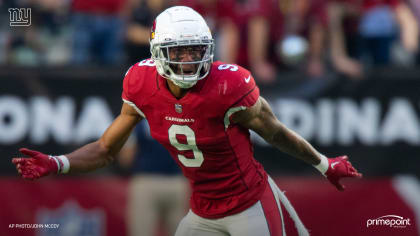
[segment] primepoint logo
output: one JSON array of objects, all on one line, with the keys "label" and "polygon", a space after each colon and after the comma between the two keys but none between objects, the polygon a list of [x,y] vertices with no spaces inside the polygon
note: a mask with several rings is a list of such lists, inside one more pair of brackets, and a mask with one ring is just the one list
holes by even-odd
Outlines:
[{"label": "primepoint logo", "polygon": [[382,216],[375,219],[368,219],[367,222],[367,228],[371,226],[387,226],[395,228],[404,228],[411,225],[410,223],[410,219],[408,218],[404,219],[403,217],[396,215],[384,215],[386,216]]}]

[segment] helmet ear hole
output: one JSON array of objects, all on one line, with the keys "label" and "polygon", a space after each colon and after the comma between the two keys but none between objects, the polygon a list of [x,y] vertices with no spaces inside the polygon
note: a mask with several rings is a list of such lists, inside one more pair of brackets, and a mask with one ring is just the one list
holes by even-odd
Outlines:
[{"label": "helmet ear hole", "polygon": [[169,61],[170,60],[169,55],[168,48],[162,48],[161,51],[163,55],[164,59],[165,58]]}]

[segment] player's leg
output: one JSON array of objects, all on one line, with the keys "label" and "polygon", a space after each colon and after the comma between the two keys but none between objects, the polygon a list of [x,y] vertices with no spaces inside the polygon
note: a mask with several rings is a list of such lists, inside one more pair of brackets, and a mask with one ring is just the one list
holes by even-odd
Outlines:
[{"label": "player's leg", "polygon": [[[297,234],[301,236],[308,236],[309,232],[308,231],[300,219],[295,210],[283,192],[279,188],[269,176],[268,180],[270,188],[274,195],[277,204],[281,210],[283,221],[283,232],[290,234],[291,231],[293,235]],[[292,224],[288,224],[289,221]]]},{"label": "player's leg", "polygon": [[72,52],[71,59],[72,63],[80,65],[80,64],[87,63],[91,58],[91,52],[92,34],[93,26],[91,17],[87,16],[82,13],[74,13],[72,17],[72,25],[74,30],[72,42]]},{"label": "player's leg", "polygon": [[264,210],[262,206],[261,201],[259,201],[251,207],[246,210],[242,212],[225,218],[225,224],[228,229],[229,234],[232,236],[251,236],[255,235],[262,236],[281,236],[281,219],[279,215],[275,216],[276,215],[272,213],[276,211],[272,209],[269,213],[269,218],[276,217],[276,225],[274,225],[278,230],[273,232],[276,234],[272,234],[270,230],[271,230],[268,224],[268,221],[265,216]]},{"label": "player's leg", "polygon": [[282,236],[286,235],[286,231],[283,216],[290,216],[294,222],[296,228],[299,235],[309,235],[308,232],[294,210],[290,203],[274,182],[269,177],[269,184],[266,188],[260,201],[253,205],[253,206],[242,212],[225,218],[226,219],[225,224],[231,236],[250,236],[254,235],[263,236]]},{"label": "player's leg", "polygon": [[229,236],[229,235],[224,228],[221,219],[207,219],[200,217],[194,213],[190,210],[186,216],[180,222],[176,231],[175,236],[198,236],[196,235],[203,236]]},{"label": "player's leg", "polygon": [[121,58],[120,52],[121,50],[123,39],[123,21],[118,17],[105,17],[101,23],[102,29],[101,36],[103,37],[99,40],[103,42],[102,43],[99,53],[100,58],[101,62],[108,64],[113,64],[118,63]]},{"label": "player's leg", "polygon": [[240,213],[227,217],[225,223],[231,236],[251,236],[255,235],[262,236],[281,236],[285,235],[284,231],[284,227],[282,213],[277,202],[275,197],[275,193],[268,184],[266,188],[260,201],[244,211]]},{"label": "player's leg", "polygon": [[155,195],[150,185],[154,185],[144,176],[137,176],[132,178],[129,189],[128,202],[128,229],[129,235],[135,236],[142,236],[140,235],[149,236],[155,233],[157,221],[158,220],[157,209],[155,209],[154,197]]},{"label": "player's leg", "polygon": [[168,225],[168,231],[170,235],[174,235],[178,225],[187,212],[188,207],[188,203],[189,189],[188,183],[185,178],[181,176],[173,177],[167,177],[167,180],[165,184],[168,191],[166,195],[167,209],[166,213],[164,217]]}]

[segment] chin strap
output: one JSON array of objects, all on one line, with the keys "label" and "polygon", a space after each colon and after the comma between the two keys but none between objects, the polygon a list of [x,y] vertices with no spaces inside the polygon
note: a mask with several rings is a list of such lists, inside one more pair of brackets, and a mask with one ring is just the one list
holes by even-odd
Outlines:
[{"label": "chin strap", "polygon": [[187,89],[185,88],[190,88],[196,84],[198,80],[192,81],[183,81],[172,79],[170,79],[174,84],[181,88]]}]

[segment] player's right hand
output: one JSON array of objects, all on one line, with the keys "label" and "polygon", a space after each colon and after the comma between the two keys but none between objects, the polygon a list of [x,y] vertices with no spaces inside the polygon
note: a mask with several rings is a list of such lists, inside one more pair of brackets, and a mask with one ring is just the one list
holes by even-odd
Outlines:
[{"label": "player's right hand", "polygon": [[17,157],[12,159],[12,163],[16,165],[16,168],[19,174],[25,179],[33,180],[41,177],[46,176],[52,173],[58,173],[58,164],[54,158],[40,152],[23,148],[18,150],[23,154],[29,156],[29,158],[25,158]]}]

